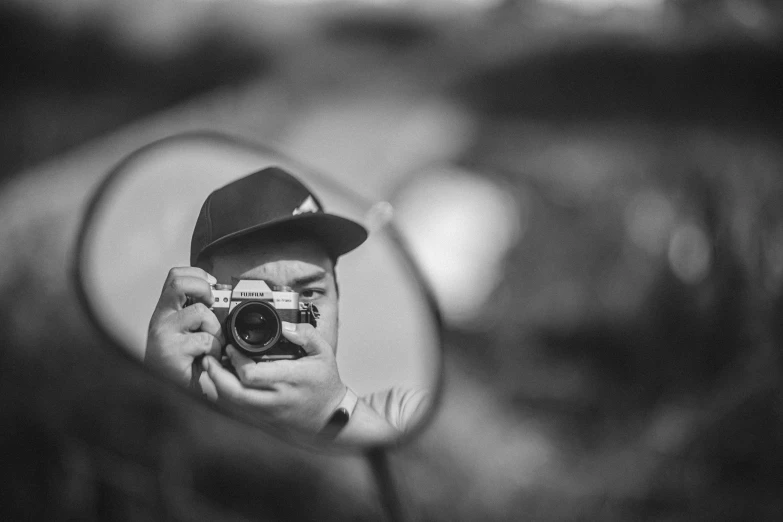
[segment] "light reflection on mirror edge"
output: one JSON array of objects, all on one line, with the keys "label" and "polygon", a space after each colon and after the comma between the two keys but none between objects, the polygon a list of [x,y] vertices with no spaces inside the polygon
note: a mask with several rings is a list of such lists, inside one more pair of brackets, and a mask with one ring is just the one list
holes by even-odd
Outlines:
[{"label": "light reflection on mirror edge", "polygon": [[[86,261],[92,229],[102,209],[104,198],[123,179],[126,168],[140,157],[156,148],[180,141],[204,139],[238,145],[269,154],[294,166],[300,171],[306,172],[339,193],[347,194],[349,198],[367,203],[367,198],[316,169],[302,164],[269,147],[244,138],[207,130],[175,134],[152,142],[134,150],[121,159],[102,179],[90,197],[78,225],[78,233],[72,261],[72,268],[77,298],[92,325],[114,351],[147,373],[151,373],[141,360],[133,356],[100,316],[88,294]],[[443,359],[443,320],[432,290],[414,259],[404,238],[391,219],[384,227],[389,238],[397,249],[404,266],[412,276],[424,299],[433,322],[437,363],[434,372],[434,386],[431,392],[431,401],[425,414],[408,430],[390,444],[361,447],[357,445],[321,440],[316,436],[294,431],[288,431],[273,425],[233,416],[217,404],[197,398],[188,390],[164,378],[156,377],[166,385],[226,417],[260,429],[287,443],[314,451],[343,453],[347,452],[366,451],[368,455],[376,454],[378,449],[399,447],[413,440],[428,427],[442,401],[444,368]]]}]

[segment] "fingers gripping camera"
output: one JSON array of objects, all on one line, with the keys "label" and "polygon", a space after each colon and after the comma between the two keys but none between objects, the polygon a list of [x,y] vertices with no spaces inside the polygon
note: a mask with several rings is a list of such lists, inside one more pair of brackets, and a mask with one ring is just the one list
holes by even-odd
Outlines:
[{"label": "fingers gripping camera", "polygon": [[298,293],[287,287],[279,287],[273,290],[263,280],[240,280],[235,286],[218,284],[212,286],[214,301],[211,309],[222,325],[227,343],[231,344],[246,355],[256,361],[271,361],[285,359],[297,359],[306,355],[302,347],[288,341],[282,334],[282,321],[294,323],[309,323],[316,327],[319,314],[317,307],[310,303],[300,303]]}]

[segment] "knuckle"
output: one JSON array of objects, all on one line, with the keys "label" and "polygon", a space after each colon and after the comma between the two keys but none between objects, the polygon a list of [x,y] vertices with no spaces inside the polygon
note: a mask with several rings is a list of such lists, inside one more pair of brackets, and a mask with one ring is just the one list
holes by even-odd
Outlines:
[{"label": "knuckle", "polygon": [[160,337],[167,334],[171,327],[170,323],[172,323],[168,317],[163,317],[159,315],[154,315],[151,319],[148,327],[148,331],[149,335],[153,336]]},{"label": "knuckle", "polygon": [[214,329],[219,329],[223,326],[220,321],[216,315],[213,309],[207,306],[204,306],[205,314],[204,319],[205,317],[205,323],[212,327]]},{"label": "knuckle", "polygon": [[249,382],[252,378],[252,372],[250,372],[247,365],[243,365],[236,369],[237,374],[240,380],[244,383]]},{"label": "knuckle", "polygon": [[197,302],[193,304],[188,307],[192,310],[192,313],[199,315],[205,315],[210,312],[209,308],[204,304],[200,302]]},{"label": "knuckle", "polygon": [[148,330],[148,337],[151,339],[160,339],[166,336],[165,329],[160,324],[156,324],[150,323]]},{"label": "knuckle", "polygon": [[177,276],[170,279],[167,286],[173,291],[178,294],[183,292],[183,282],[181,277]]},{"label": "knuckle", "polygon": [[185,273],[186,267],[174,267],[169,270],[168,277],[171,278],[180,277],[184,275]]},{"label": "knuckle", "polygon": [[157,309],[152,315],[149,322],[148,327],[148,331],[151,332],[163,321],[162,314],[161,315]]},{"label": "knuckle", "polygon": [[311,336],[313,332],[313,326],[308,323],[299,323],[295,326],[297,326],[296,332],[301,335],[307,337]]},{"label": "knuckle", "polygon": [[199,345],[200,344],[209,348],[212,344],[214,338],[211,334],[202,331],[197,333]]},{"label": "knuckle", "polygon": [[221,346],[225,346],[228,342],[225,334],[225,329],[221,323],[215,318],[212,328],[214,334],[218,341]]},{"label": "knuckle", "polygon": [[170,269],[166,277],[164,284],[164,288],[169,287],[172,281],[179,277],[181,277],[181,272],[179,268],[173,268],[171,269]]},{"label": "knuckle", "polygon": [[177,312],[178,321],[181,323],[192,323],[193,319],[197,314],[196,310],[194,309],[194,305],[189,305]]}]

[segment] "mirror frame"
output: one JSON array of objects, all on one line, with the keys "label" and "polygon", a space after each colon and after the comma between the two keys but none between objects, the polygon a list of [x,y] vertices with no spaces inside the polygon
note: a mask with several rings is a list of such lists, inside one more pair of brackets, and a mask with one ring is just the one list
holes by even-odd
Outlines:
[{"label": "mirror frame", "polygon": [[421,292],[434,325],[435,348],[438,362],[435,369],[431,403],[428,410],[412,428],[390,443],[363,446],[318,439],[318,436],[252,421],[232,414],[215,403],[198,398],[185,388],[153,372],[127,348],[124,343],[100,317],[99,313],[86,288],[89,275],[87,270],[86,255],[94,226],[100,216],[104,199],[126,175],[127,167],[140,157],[158,148],[167,146],[178,141],[202,139],[242,146],[266,153],[296,167],[297,171],[304,172],[349,197],[371,205],[367,198],[346,187],[327,174],[292,159],[270,147],[244,138],[207,130],[178,133],[158,139],[128,153],[105,175],[89,197],[88,202],[78,223],[78,232],[71,267],[78,301],[87,316],[88,321],[101,337],[101,341],[124,358],[178,393],[207,407],[223,416],[260,430],[284,442],[294,446],[324,453],[353,454],[363,452],[369,455],[377,454],[378,450],[400,447],[409,443],[417,437],[428,427],[441,405],[444,385],[444,323],[433,292],[399,230],[392,219],[384,225],[385,231],[400,254],[403,265]]}]

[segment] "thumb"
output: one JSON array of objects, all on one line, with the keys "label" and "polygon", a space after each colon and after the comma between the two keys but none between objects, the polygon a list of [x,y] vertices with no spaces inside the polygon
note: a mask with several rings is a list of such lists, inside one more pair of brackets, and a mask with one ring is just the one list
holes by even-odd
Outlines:
[{"label": "thumb", "polygon": [[282,335],[289,341],[300,346],[304,349],[308,356],[325,354],[333,356],[334,353],[331,346],[326,342],[312,325],[307,323],[291,323],[283,321]]}]

